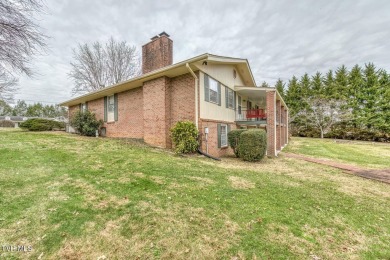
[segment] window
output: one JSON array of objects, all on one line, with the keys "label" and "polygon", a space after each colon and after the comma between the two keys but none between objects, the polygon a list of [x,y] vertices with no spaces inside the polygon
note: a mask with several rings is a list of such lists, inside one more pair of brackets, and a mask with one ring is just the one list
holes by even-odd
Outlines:
[{"label": "window", "polygon": [[104,97],[104,122],[111,122],[118,121],[118,94],[114,94],[114,95]]},{"label": "window", "polygon": [[81,111],[84,112],[87,110],[87,106],[86,103],[82,103],[84,104],[81,104]]},{"label": "window", "polygon": [[234,91],[231,89],[227,87],[225,87],[225,91],[226,105],[227,108],[235,109],[234,98]]},{"label": "window", "polygon": [[217,81],[210,77],[206,74],[204,74],[204,87],[205,101],[215,103],[219,105],[221,105],[221,84]]},{"label": "window", "polygon": [[110,96],[108,96],[107,103],[107,118],[108,122],[110,122],[114,121],[115,102],[114,95]]},{"label": "window", "polygon": [[228,137],[227,135],[229,131],[230,133],[230,125],[226,124],[217,124],[217,128],[218,144],[218,148],[223,148],[228,146]]},{"label": "window", "polygon": [[218,103],[218,82],[211,78],[209,78],[209,88],[210,86],[209,92],[210,102]]},{"label": "window", "polygon": [[221,137],[220,135],[221,141],[221,147],[226,147],[227,145],[227,125],[221,124],[221,132],[220,130]]}]

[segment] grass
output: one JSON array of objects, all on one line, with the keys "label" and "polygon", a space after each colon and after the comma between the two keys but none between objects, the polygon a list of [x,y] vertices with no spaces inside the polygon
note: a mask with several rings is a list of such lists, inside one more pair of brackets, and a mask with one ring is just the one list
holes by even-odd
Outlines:
[{"label": "grass", "polygon": [[167,151],[148,147],[137,141],[89,138],[61,133],[35,133],[12,130],[0,130],[0,245],[32,245],[32,252],[10,252],[0,251],[0,258],[15,259],[134,259],[210,259],[223,258],[246,259],[258,258],[285,259],[326,259],[343,258],[388,259],[390,255],[390,190],[388,185],[346,174],[332,168],[289,158],[266,159],[259,163],[246,163],[234,158],[226,158],[219,162],[195,156],[186,157],[176,156]]},{"label": "grass", "polygon": [[386,143],[380,143],[361,141],[352,141],[328,139],[308,138],[304,138],[294,137],[284,151],[289,152],[311,156],[311,157],[332,159],[332,160],[368,168],[386,169],[390,169],[390,144]]}]

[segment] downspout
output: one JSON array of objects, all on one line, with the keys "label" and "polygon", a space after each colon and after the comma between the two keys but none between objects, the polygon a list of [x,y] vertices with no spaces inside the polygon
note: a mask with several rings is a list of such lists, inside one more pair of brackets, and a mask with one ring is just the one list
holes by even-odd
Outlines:
[{"label": "downspout", "polygon": [[198,78],[194,72],[190,67],[188,63],[186,63],[186,66],[189,71],[194,78],[195,80],[195,121],[196,127],[198,130],[198,80],[199,82]]},{"label": "downspout", "polygon": [[[195,73],[194,72],[190,67],[188,63],[186,63],[186,66],[189,71],[194,78],[195,80],[195,119],[196,127],[199,131],[198,122],[198,117],[199,119],[198,112],[198,84],[199,80]],[[202,151],[200,147],[198,149],[198,153],[199,153],[209,158],[220,161],[221,159],[214,157]]]}]

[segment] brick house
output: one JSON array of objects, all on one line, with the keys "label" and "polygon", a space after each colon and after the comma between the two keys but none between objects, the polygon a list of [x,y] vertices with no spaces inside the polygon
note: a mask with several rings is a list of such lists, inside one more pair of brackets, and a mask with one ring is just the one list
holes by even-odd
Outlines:
[{"label": "brick house", "polygon": [[266,128],[268,139],[268,145],[267,152],[268,156],[275,156],[288,143],[288,108],[278,92],[273,88],[262,88],[256,86],[248,61],[244,59],[225,57],[209,54],[200,55],[187,60],[172,64],[173,56],[173,43],[168,34],[162,32],[142,47],[142,75],[120,83],[64,102],[59,105],[69,107],[69,115],[80,109],[87,109],[93,112],[98,119],[104,120],[103,131],[104,136],[114,137],[140,138],[150,145],[165,148],[171,148],[170,128],[178,121],[189,120],[195,123],[201,134],[201,150],[217,157],[232,153],[227,142],[227,134],[231,129],[244,128]]}]

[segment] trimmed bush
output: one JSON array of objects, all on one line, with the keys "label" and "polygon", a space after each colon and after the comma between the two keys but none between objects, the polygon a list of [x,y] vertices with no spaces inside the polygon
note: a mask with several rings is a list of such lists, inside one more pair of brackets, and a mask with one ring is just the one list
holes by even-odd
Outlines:
[{"label": "trimmed bush", "polygon": [[34,119],[29,119],[24,122],[20,123],[19,126],[24,129],[26,129],[30,131],[50,131],[54,129],[64,129],[65,127],[65,123],[63,122],[59,122],[47,119],[37,118],[32,118]]},{"label": "trimmed bush", "polygon": [[0,120],[0,127],[8,127],[12,128],[15,127],[15,123],[13,121],[7,120]]},{"label": "trimmed bush", "polygon": [[196,151],[199,145],[197,140],[199,132],[198,131],[194,123],[190,121],[180,121],[175,124],[175,126],[171,128],[171,137],[174,145],[174,149],[176,153],[192,153]]},{"label": "trimmed bush", "polygon": [[248,130],[246,129],[235,129],[237,130],[232,130],[229,132],[228,133],[228,139],[229,145],[233,150],[237,158],[238,156],[239,158],[238,146],[240,138],[241,133],[242,133]]},{"label": "trimmed bush", "polygon": [[243,158],[243,160],[248,161],[257,161],[262,159],[265,155],[267,147],[267,138],[265,130],[259,129],[251,129],[241,133],[238,147],[239,157]]},{"label": "trimmed bush", "polygon": [[101,120],[97,120],[94,113],[91,112],[87,110],[88,111],[78,111],[74,114],[73,115],[70,121],[70,125],[76,129],[79,133],[80,135],[89,136],[95,136],[96,134],[96,130],[99,130],[102,125],[103,125],[103,121]]}]

